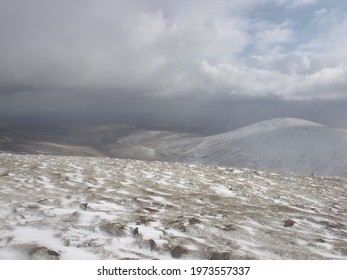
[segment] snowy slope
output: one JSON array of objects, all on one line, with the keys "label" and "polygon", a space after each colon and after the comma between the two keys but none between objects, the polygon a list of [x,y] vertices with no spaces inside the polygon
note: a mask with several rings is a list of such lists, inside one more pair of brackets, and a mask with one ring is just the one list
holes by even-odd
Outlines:
[{"label": "snowy slope", "polygon": [[[337,129],[300,119],[282,118],[264,121],[226,133],[204,137],[184,135],[167,134],[163,132],[140,132],[129,136],[121,140],[124,145],[122,152],[122,157],[151,160],[177,161],[191,163],[199,163],[222,166],[241,167],[308,174],[312,173],[322,175],[347,177],[347,130]],[[149,156],[146,149],[150,149],[152,156]]]},{"label": "snowy slope", "polygon": [[300,119],[281,118],[261,122],[229,132],[211,136],[205,136],[165,131],[156,131],[140,129],[135,127],[112,125],[89,127],[57,128],[57,132],[50,134],[45,134],[40,130],[30,138],[31,133],[12,130],[8,131],[4,130],[0,136],[0,150],[19,153],[88,156],[105,156],[124,159],[153,160],[172,162],[199,163],[222,166],[253,168],[257,169],[322,175],[347,177],[347,130],[333,128]]},{"label": "snowy slope", "polygon": [[347,130],[335,129],[311,122],[297,119],[285,119],[275,119],[254,124],[231,132],[204,138],[197,146],[189,150],[187,154],[193,161],[204,163],[240,167],[244,167],[303,173],[312,173],[326,175],[343,176],[347,176]]},{"label": "snowy slope", "polygon": [[347,179],[272,173],[243,169],[160,162],[153,162],[99,158],[0,154],[0,259],[169,259],[173,258],[192,259],[347,259]]}]

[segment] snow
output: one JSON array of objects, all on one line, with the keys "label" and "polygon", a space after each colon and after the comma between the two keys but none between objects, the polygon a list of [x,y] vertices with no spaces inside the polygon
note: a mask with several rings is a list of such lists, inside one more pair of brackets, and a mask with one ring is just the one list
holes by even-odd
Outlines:
[{"label": "snow", "polygon": [[[18,155],[2,153],[0,157],[0,259],[122,259],[126,258],[143,259],[172,259],[170,252],[177,245],[184,247],[187,251],[181,259],[208,259],[213,252],[229,252],[231,259],[347,259],[347,180],[339,177],[329,177],[309,176],[234,168],[161,162],[125,160],[105,158],[71,157],[40,155]],[[284,223],[288,218],[296,221],[293,227],[284,227]],[[138,234],[133,234],[137,227]]]},{"label": "snow", "polygon": [[284,118],[270,120],[258,123],[230,132],[212,136],[201,138],[200,142],[186,152],[186,156],[191,161],[208,164],[217,165],[222,165],[246,168],[272,170],[286,172],[294,172],[304,174],[316,174],[330,176],[342,176],[347,177],[347,130],[335,129],[311,122],[298,119]]},{"label": "snow", "polygon": [[259,122],[230,132],[209,136],[201,136],[160,131],[143,131],[131,134],[119,140],[111,156],[119,158],[128,158],[144,160],[153,160],[182,162],[190,164],[204,164],[264,170],[271,170],[277,172],[293,172],[303,174],[314,174],[328,176],[340,176],[347,177],[347,130],[333,128],[305,120],[290,118],[279,118]]}]

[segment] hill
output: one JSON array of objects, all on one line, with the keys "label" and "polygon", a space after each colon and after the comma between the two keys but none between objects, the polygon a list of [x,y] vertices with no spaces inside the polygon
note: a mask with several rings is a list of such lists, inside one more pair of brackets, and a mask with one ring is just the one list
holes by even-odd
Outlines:
[{"label": "hill", "polygon": [[106,156],[115,158],[145,160],[153,160],[173,162],[198,163],[213,165],[299,173],[306,174],[347,177],[347,130],[334,128],[299,119],[282,118],[264,121],[229,132],[210,136],[204,136],[193,134],[170,131],[152,130],[124,125],[74,126],[55,126],[45,127],[41,129],[21,127],[16,129],[10,128],[0,128],[0,150],[20,153],[89,156]]},{"label": "hill", "polygon": [[347,212],[346,179],[287,174],[223,167],[160,162],[151,162],[92,157],[64,157],[60,156],[0,154],[0,259],[225,259],[347,259]]},{"label": "hill", "polygon": [[[264,121],[229,132],[210,136],[174,135],[161,132],[140,132],[132,134],[118,141],[124,145],[123,156],[130,155],[134,147],[138,149],[137,158],[149,160],[153,159],[206,164],[222,166],[243,167],[258,169],[300,173],[305,174],[315,174],[347,177],[347,130],[333,128],[304,120],[288,118],[281,118]],[[154,150],[149,157],[145,152],[141,153],[139,147]]]},{"label": "hill", "polygon": [[337,176],[347,176],[347,130],[338,129],[332,128],[315,123],[297,119],[273,119],[245,127],[231,132],[203,138],[200,143],[196,145],[186,153],[188,157],[195,162],[240,167],[246,167],[258,169],[266,169],[279,171]]}]

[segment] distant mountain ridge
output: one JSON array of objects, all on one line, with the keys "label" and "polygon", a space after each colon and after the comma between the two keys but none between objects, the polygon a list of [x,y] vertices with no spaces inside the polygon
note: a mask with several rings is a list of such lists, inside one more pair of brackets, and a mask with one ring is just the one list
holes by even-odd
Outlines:
[{"label": "distant mountain ridge", "polygon": [[305,120],[292,118],[277,118],[256,123],[232,131],[210,136],[164,131],[139,129],[133,127],[114,125],[95,127],[85,127],[69,128],[61,131],[67,134],[61,133],[47,137],[41,131],[30,138],[32,132],[24,134],[17,133],[11,134],[0,132],[0,150],[25,153],[40,153],[66,155],[104,156],[128,159],[151,160],[184,162],[236,167],[245,167],[257,169],[322,175],[347,177],[347,130],[334,128]]}]

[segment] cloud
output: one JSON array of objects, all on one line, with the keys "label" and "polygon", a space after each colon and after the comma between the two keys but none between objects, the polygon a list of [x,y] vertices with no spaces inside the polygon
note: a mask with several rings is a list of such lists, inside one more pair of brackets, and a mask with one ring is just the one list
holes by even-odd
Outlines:
[{"label": "cloud", "polygon": [[275,48],[275,51],[280,51],[279,46],[284,43],[287,43],[293,40],[294,36],[294,33],[289,23],[285,22],[280,24],[276,24],[268,22],[258,22],[255,28],[255,34],[253,40],[255,46],[255,50],[259,52],[268,52]]},{"label": "cloud", "polygon": [[[273,96],[286,99],[346,97],[346,60],[344,32],[347,26],[346,11],[340,8],[338,20],[332,21],[331,14],[337,11],[312,0],[300,1],[279,0],[237,1],[160,1],[156,0],[136,1],[48,0],[2,0],[0,4],[0,32],[2,36],[0,47],[0,91],[5,92],[40,90],[70,90],[104,92],[151,96]],[[304,6],[315,6],[305,23],[311,24],[317,35],[303,42],[298,39],[301,27],[292,13],[280,21],[272,17],[271,12],[280,9],[284,14],[289,6],[299,10]],[[266,19],[257,17],[258,8],[271,9]]]},{"label": "cloud", "polygon": [[293,8],[301,6],[306,5],[314,4],[318,2],[318,0],[279,0],[276,2],[280,5],[283,5],[287,7]]}]

